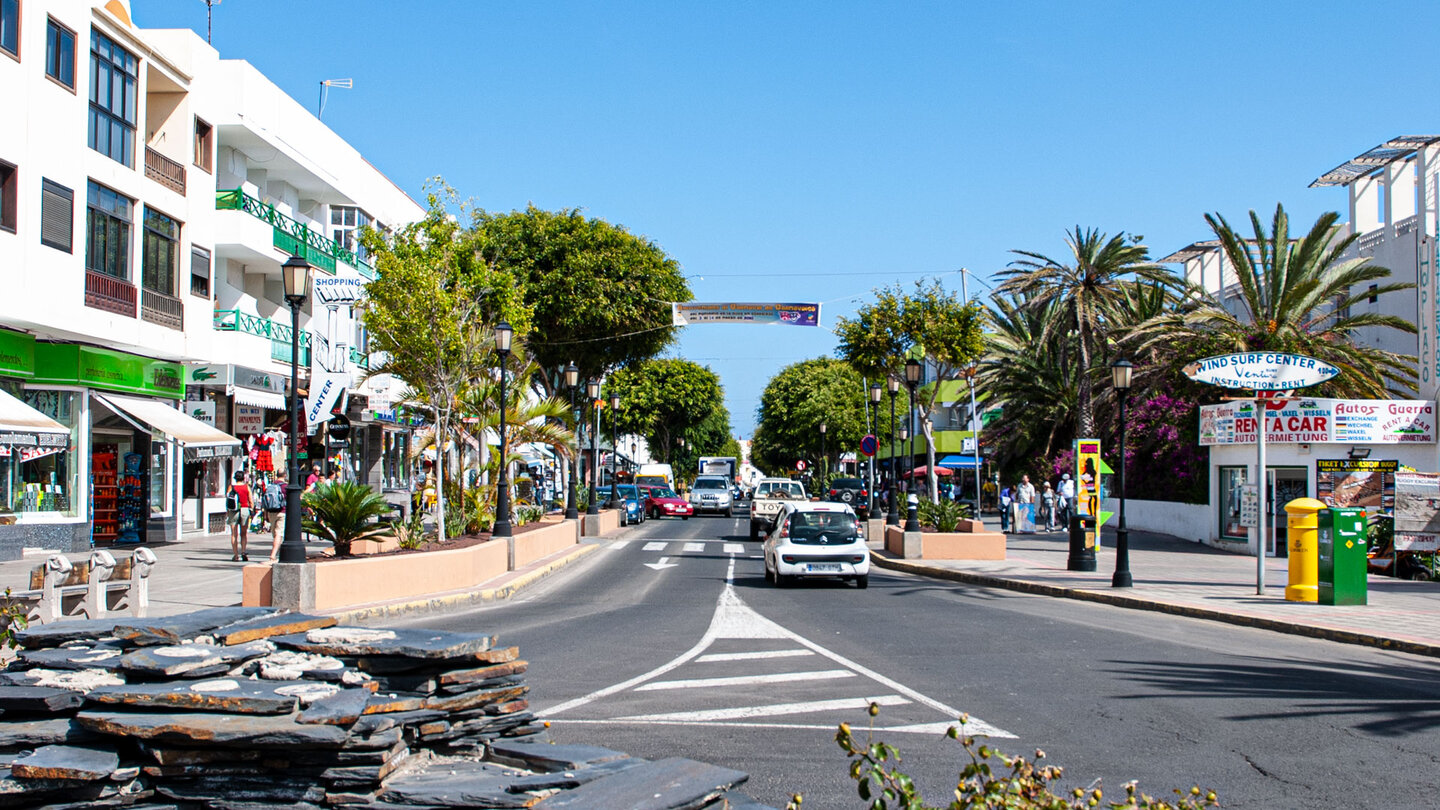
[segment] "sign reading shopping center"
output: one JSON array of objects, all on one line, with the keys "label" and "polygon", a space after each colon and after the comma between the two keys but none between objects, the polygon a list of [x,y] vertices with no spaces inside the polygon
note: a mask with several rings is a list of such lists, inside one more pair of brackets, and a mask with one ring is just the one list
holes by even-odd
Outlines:
[{"label": "sign reading shopping center", "polygon": [[[1266,409],[1266,443],[1324,443],[1389,444],[1436,443],[1436,402],[1421,400],[1353,400],[1302,398],[1290,400],[1278,409]],[[1200,446],[1255,444],[1258,428],[1254,401],[1238,400],[1200,407]]]},{"label": "sign reading shopping center", "polygon": [[1277,352],[1249,352],[1205,358],[1185,366],[1183,370],[1190,379],[1227,388],[1260,391],[1283,391],[1315,385],[1330,379],[1340,373],[1336,367],[1314,358]]}]

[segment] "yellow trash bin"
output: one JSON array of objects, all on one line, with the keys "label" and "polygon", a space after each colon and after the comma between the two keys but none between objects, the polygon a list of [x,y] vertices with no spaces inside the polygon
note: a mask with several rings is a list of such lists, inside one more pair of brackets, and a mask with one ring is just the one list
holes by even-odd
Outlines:
[{"label": "yellow trash bin", "polygon": [[1298,498],[1284,505],[1287,516],[1287,538],[1289,561],[1289,583],[1285,590],[1285,598],[1290,601],[1318,602],[1318,543],[1319,513],[1327,508],[1323,502],[1312,498]]}]

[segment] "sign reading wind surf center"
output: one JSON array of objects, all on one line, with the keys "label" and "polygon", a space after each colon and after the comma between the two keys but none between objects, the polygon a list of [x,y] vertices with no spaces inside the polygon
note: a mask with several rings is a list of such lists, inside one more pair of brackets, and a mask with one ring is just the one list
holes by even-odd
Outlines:
[{"label": "sign reading wind surf center", "polygon": [[1340,373],[1338,368],[1317,359],[1298,355],[1274,352],[1248,352],[1206,358],[1187,365],[1183,370],[1190,379],[1227,388],[1260,391],[1283,391],[1315,385],[1330,379]]}]

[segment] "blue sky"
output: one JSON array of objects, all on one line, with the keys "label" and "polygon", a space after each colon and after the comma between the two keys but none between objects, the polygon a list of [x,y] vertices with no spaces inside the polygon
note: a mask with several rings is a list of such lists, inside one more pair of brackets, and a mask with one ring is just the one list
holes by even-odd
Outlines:
[{"label": "blue sky", "polygon": [[[225,58],[245,58],[312,110],[321,78],[354,78],[355,89],[331,91],[323,120],[413,196],[436,174],[489,210],[575,207],[653,239],[683,265],[698,301],[822,301],[824,325],[854,310],[873,287],[938,275],[958,289],[960,266],[986,280],[1021,248],[1062,257],[1064,231],[1076,225],[1142,234],[1156,257],[1209,235],[1202,214],[1218,211],[1234,222],[1283,202],[1302,228],[1324,210],[1345,210],[1344,191],[1307,189],[1310,180],[1394,135],[1440,133],[1435,104],[1440,85],[1423,32],[1438,30],[1440,4],[1416,4],[1401,14],[1380,14],[1343,2],[1080,3],[624,2],[311,2],[227,0],[214,8],[214,44]],[[764,383],[788,363],[834,352],[834,336],[824,328],[709,326],[688,327],[674,353],[710,366],[721,376],[736,432],[748,438]],[[206,28],[204,0],[131,0],[138,26]]]}]

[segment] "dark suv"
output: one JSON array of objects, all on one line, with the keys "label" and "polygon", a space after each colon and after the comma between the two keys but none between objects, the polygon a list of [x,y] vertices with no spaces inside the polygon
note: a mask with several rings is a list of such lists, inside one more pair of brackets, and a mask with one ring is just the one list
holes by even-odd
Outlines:
[{"label": "dark suv", "polygon": [[858,516],[868,517],[869,493],[861,478],[842,478],[833,479],[828,490],[828,500],[849,505]]}]

